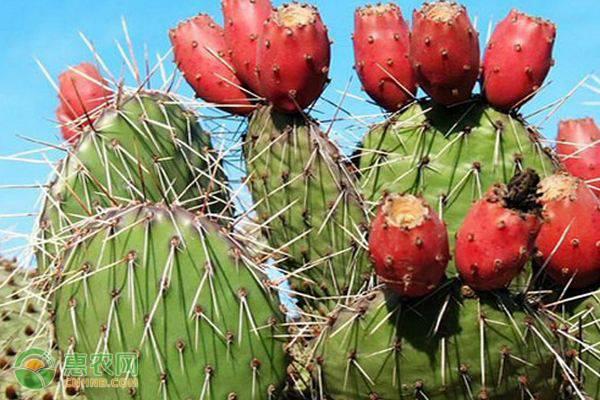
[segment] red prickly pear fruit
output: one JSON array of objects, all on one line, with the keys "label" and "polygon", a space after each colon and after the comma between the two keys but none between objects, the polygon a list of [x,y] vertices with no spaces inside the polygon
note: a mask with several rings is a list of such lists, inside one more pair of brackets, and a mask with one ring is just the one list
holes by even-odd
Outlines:
[{"label": "red prickly pear fruit", "polygon": [[409,44],[409,27],[403,17],[400,8],[396,5],[391,3],[383,5],[379,4],[356,8],[355,17],[355,29],[353,37],[355,60],[355,67],[363,87],[366,92],[378,105],[391,112],[395,112],[408,102],[414,99],[417,89],[416,75],[408,58]]},{"label": "red prickly pear fruit", "polygon": [[225,41],[223,28],[214,22],[210,16],[201,14],[179,24],[176,28],[170,30],[169,34],[174,50],[175,61],[178,67],[198,97],[209,103],[213,103],[219,108],[233,114],[246,115],[252,112],[255,108],[250,102],[248,97],[234,71]]},{"label": "red prickly pear fruit", "polygon": [[369,251],[377,273],[382,280],[389,287],[402,296],[410,298],[419,297],[429,294],[436,288],[444,276],[450,257],[447,229],[445,225],[424,199],[409,195],[388,195],[383,201],[372,224],[369,239]]},{"label": "red prickly pear fruit", "polygon": [[112,93],[107,87],[107,83],[95,66],[89,63],[82,63],[60,74],[59,79],[59,98],[63,109],[69,118],[74,119],[78,118],[86,114],[91,114],[104,104],[105,104]]},{"label": "red prickly pear fruit", "polygon": [[484,291],[506,288],[521,271],[532,253],[541,222],[539,216],[536,191],[539,183],[539,177],[531,169],[521,174],[516,175],[508,186],[501,184],[493,186],[482,200],[475,203],[470,210],[456,236],[456,265],[463,282],[474,289]]},{"label": "red prickly pear fruit", "polygon": [[586,181],[597,196],[600,196],[600,129],[592,118],[561,121],[559,125],[558,140],[556,149],[566,169],[569,173]]},{"label": "red prickly pear fruit", "polygon": [[258,70],[262,95],[280,111],[290,113],[298,112],[306,108],[319,98],[328,79],[330,60],[330,42],[327,29],[315,7],[305,4],[291,3],[282,6],[274,10],[266,22],[261,36],[258,54]]},{"label": "red prickly pear fruit", "polygon": [[543,223],[536,241],[538,265],[540,264],[550,278],[560,284],[565,285],[570,282],[570,288],[581,288],[589,286],[600,281],[600,217],[600,202],[586,185],[579,179],[561,172],[544,179],[541,184],[541,195],[540,200],[543,205]]},{"label": "red prickly pear fruit", "polygon": [[530,99],[541,86],[553,63],[552,52],[556,34],[556,28],[554,24],[545,20],[527,15],[516,10],[512,10],[506,18],[498,24],[490,39],[485,52],[483,66],[483,86],[486,99],[495,108],[506,111],[523,104]]},{"label": "red prickly pear fruit", "polygon": [[62,104],[58,106],[56,112],[56,116],[58,121],[60,125],[61,133],[64,139],[70,143],[71,145],[75,145],[78,141],[81,134],[80,130],[74,123],[72,118],[70,118],[68,113],[64,109]]},{"label": "red prickly pear fruit", "polygon": [[223,0],[222,7],[225,22],[224,27],[225,39],[230,52],[231,61],[241,82],[253,92],[260,95],[260,86],[257,73],[257,53],[260,35],[266,20],[271,14],[272,6],[270,0]]},{"label": "red prickly pear fruit", "polygon": [[454,3],[440,1],[435,3],[425,4],[419,11],[415,10],[413,14],[413,28],[410,41],[410,59],[417,76],[417,82],[434,101],[447,106],[468,100],[479,75],[480,57],[478,34],[471,22],[464,6]]},{"label": "red prickly pear fruit", "polygon": [[76,143],[79,136],[79,130],[66,125],[85,116],[86,120],[76,124],[81,127],[89,125],[94,119],[100,109],[107,104],[112,94],[106,81],[95,66],[89,63],[82,63],[67,70],[59,75],[59,106],[56,112],[57,119],[61,124],[61,130],[64,138],[72,144]]}]

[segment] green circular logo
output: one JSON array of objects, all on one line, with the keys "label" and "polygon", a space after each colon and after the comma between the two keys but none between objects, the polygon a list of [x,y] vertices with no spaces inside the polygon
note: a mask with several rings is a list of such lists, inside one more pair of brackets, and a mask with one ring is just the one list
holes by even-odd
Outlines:
[{"label": "green circular logo", "polygon": [[23,387],[36,390],[41,389],[47,386],[52,382],[55,375],[55,361],[51,355],[47,352],[38,348],[32,348],[19,354],[15,361],[14,366],[15,375],[16,379]]}]

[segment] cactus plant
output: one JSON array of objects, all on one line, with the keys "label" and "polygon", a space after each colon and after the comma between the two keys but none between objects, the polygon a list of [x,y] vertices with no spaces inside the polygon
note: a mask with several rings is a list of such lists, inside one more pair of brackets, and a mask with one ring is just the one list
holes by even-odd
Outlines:
[{"label": "cactus plant", "polygon": [[[565,360],[572,370],[576,372],[575,380],[580,388],[584,391],[586,400],[600,397],[600,360],[598,352],[598,343],[600,343],[600,328],[598,324],[600,308],[600,302],[595,294],[598,290],[590,292],[589,289],[574,292],[572,291],[566,296],[556,297],[548,300],[544,310],[548,318],[553,321],[556,326],[561,326],[556,331],[560,336],[562,340],[561,346],[566,354]],[[577,394],[573,388],[566,385],[567,396],[577,397]]]},{"label": "cactus plant", "polygon": [[[91,399],[355,399],[483,399],[536,398],[552,400],[599,396],[598,335],[593,284],[597,277],[596,200],[577,178],[544,178],[540,193],[545,219],[538,235],[536,178],[552,175],[560,164],[551,149],[544,148],[539,133],[514,111],[541,85],[549,67],[555,26],[536,19],[538,33],[520,36],[532,21],[521,13],[500,24],[486,53],[482,95],[471,95],[479,73],[479,40],[464,6],[439,0],[416,11],[411,35],[395,4],[364,7],[357,10],[354,42],[357,71],[367,93],[382,108],[395,113],[368,130],[352,163],[310,114],[327,83],[331,56],[328,30],[315,7],[296,3],[269,10],[270,0],[224,0],[224,29],[205,13],[186,21],[170,32],[176,64],[198,97],[234,115],[246,133],[224,153],[242,148],[252,205],[244,207],[237,194],[230,196],[222,159],[185,99],[174,94],[110,84],[120,89],[110,93],[98,71],[87,71],[95,79],[81,80],[77,70],[64,76],[57,116],[71,145],[47,188],[37,233],[38,276],[17,292],[40,290],[32,295],[48,304],[61,362],[77,354],[132,354],[139,365],[138,386],[112,388],[80,387],[81,394]],[[28,307],[8,321],[0,337],[30,345]],[[277,296],[283,292],[300,298],[300,308],[286,322]],[[4,395],[12,400],[28,393],[1,374]],[[506,77],[510,51],[520,52],[515,80]],[[558,243],[570,221],[576,221],[565,253]],[[0,304],[3,315],[14,315],[16,302]],[[110,367],[84,370],[109,379]],[[418,83],[432,99],[414,99]],[[534,236],[540,251],[528,267]],[[61,380],[49,396],[69,392]],[[526,282],[514,276],[524,269],[531,274]],[[282,272],[283,278],[266,278],[272,269]],[[48,347],[52,330],[41,330]],[[0,282],[0,292],[14,287]],[[554,283],[537,278],[547,273]]]},{"label": "cactus plant", "polygon": [[22,386],[16,378],[13,367],[17,358],[21,352],[34,348],[46,351],[55,359],[59,359],[53,336],[53,331],[49,314],[45,308],[43,298],[43,292],[39,286],[39,277],[34,271],[27,271],[19,267],[16,260],[11,260],[0,257],[0,327],[0,397],[9,400],[25,399],[36,400],[53,400],[56,394],[77,395],[77,388],[71,387],[65,387],[58,383],[60,374],[56,372],[55,379],[50,385],[40,390],[30,389]]}]

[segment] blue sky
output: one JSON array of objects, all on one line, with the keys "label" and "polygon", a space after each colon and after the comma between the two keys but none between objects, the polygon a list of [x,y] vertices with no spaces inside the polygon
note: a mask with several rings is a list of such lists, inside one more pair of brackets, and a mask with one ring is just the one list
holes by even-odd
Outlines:
[{"label": "blue sky", "polygon": [[[167,30],[181,20],[200,12],[208,12],[220,21],[220,0],[211,0],[170,2],[150,0],[107,1],[45,0],[3,0],[0,4],[0,36],[3,42],[0,54],[0,155],[5,156],[41,147],[21,139],[17,135],[58,143],[58,129],[53,121],[56,104],[56,94],[33,59],[40,59],[54,78],[66,67],[92,58],[77,32],[82,32],[90,38],[112,71],[118,75],[125,69],[114,40],[123,41],[121,17],[125,17],[137,54],[141,58],[146,44],[152,57],[169,49]],[[512,7],[548,18],[558,23],[558,39],[555,50],[556,65],[549,78],[554,82],[523,110],[526,114],[565,95],[587,74],[600,71],[600,4],[598,0],[556,1],[529,0],[477,1],[463,1],[472,17],[476,17],[483,41],[486,37],[489,22],[501,20]],[[324,96],[336,102],[353,74],[351,67],[353,59],[350,37],[353,26],[353,10],[365,2],[353,0],[314,0],[313,4],[318,6],[334,40],[332,71],[333,82]],[[599,117],[600,107],[583,104],[587,101],[599,101],[600,95],[583,88],[541,127],[546,135],[553,138],[559,118],[590,116]],[[0,185],[44,183],[50,170],[47,165],[0,160]],[[37,194],[35,190],[0,189],[0,214],[19,214],[33,211]],[[30,219],[1,217],[0,229],[15,229],[26,232],[32,223]],[[356,114],[377,114],[378,109],[359,101],[347,99],[344,107]],[[411,0],[398,2],[407,18],[422,2]],[[333,112],[333,107],[323,106],[321,118],[328,118]],[[360,94],[355,76],[349,92]],[[341,125],[336,125],[336,135],[347,139]],[[0,251],[10,245],[0,242]],[[353,141],[359,133],[352,133]],[[184,88],[181,93],[190,93]]]}]

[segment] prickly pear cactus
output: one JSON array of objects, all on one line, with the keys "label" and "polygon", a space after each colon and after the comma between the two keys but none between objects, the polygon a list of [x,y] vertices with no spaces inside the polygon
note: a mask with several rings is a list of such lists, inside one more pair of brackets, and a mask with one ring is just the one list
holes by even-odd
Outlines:
[{"label": "prickly pear cactus", "polygon": [[40,219],[41,239],[38,248],[38,265],[41,271],[47,270],[52,264],[54,256],[69,239],[73,228],[83,219],[95,215],[103,208],[125,204],[132,200],[163,202],[180,205],[190,210],[216,214],[228,207],[227,183],[217,155],[213,149],[209,137],[196,122],[196,116],[181,106],[173,96],[152,92],[143,92],[127,95],[114,106],[106,110],[93,127],[89,128],[78,145],[59,166],[55,179],[48,187],[43,212]]},{"label": "prickly pear cactus", "polygon": [[400,192],[421,193],[446,221],[450,233],[454,234],[466,215],[473,201],[480,199],[488,188],[495,183],[508,183],[516,171],[532,168],[542,177],[552,173],[555,167],[553,156],[542,145],[536,132],[527,128],[524,121],[511,115],[498,112],[481,102],[475,100],[459,107],[447,108],[428,102],[418,102],[408,107],[405,111],[374,127],[364,138],[360,160],[360,167],[362,174],[361,187],[366,198],[377,203],[384,192]]},{"label": "prickly pear cactus", "polygon": [[[30,346],[48,348],[65,364],[68,356],[132,354],[139,365],[136,386],[115,388],[78,387],[78,394],[93,399],[144,399],[256,400],[281,398],[325,400],[384,399],[454,400],[515,399],[569,400],[600,397],[598,303],[594,296],[547,290],[536,279],[499,290],[475,292],[462,281],[450,259],[454,236],[474,203],[494,184],[507,183],[518,172],[530,168],[544,178],[558,167],[552,154],[515,111],[540,88],[550,67],[555,26],[519,13],[511,13],[493,36],[481,71],[478,35],[463,6],[441,0],[415,11],[411,34],[398,6],[369,6],[358,9],[355,35],[356,67],[365,89],[379,106],[396,113],[367,132],[353,165],[307,113],[325,88],[332,51],[327,28],[313,5],[291,4],[272,9],[270,0],[241,0],[224,2],[224,29],[203,13],[170,31],[176,65],[204,104],[250,118],[242,147],[253,204],[237,215],[232,205],[245,202],[230,195],[222,161],[236,146],[220,153],[179,96],[139,88],[132,90],[108,82],[93,64],[83,63],[60,76],[57,118],[70,148],[45,190],[35,246],[40,276],[26,282],[10,268],[0,278],[0,336],[0,369],[9,366],[17,352]],[[416,266],[428,273],[436,261],[438,269],[423,292],[403,291],[385,273],[387,267],[411,279]],[[419,202],[397,203],[398,220],[421,218],[431,223],[389,225],[385,206],[369,232],[370,219],[384,195],[389,199],[411,197]],[[11,400],[36,397],[18,386],[6,371],[0,371],[1,395]],[[284,322],[277,289],[301,299],[300,317]],[[112,364],[87,363],[84,377],[113,378]],[[46,400],[77,392],[59,381],[39,396]],[[517,80],[499,79],[512,72],[505,56],[514,52],[522,65]],[[283,272],[292,289],[267,280],[266,266]],[[404,262],[407,244],[431,255]],[[533,24],[545,28],[530,36],[518,33]],[[433,100],[414,100],[418,84]],[[403,243],[397,236],[404,229],[416,235]],[[473,97],[472,88],[480,78],[483,93]],[[434,237],[436,246],[422,246]]]},{"label": "prickly pear cactus", "polygon": [[285,374],[286,358],[283,345],[277,337],[281,318],[277,300],[262,272],[241,247],[204,217],[196,217],[180,208],[137,204],[123,209],[109,210],[105,216],[87,225],[84,233],[70,246],[63,269],[56,272],[53,303],[58,344],[63,354],[80,353],[86,354],[132,352],[139,356],[138,388],[124,389],[101,389],[88,387],[85,392],[90,399],[153,398],[185,399],[190,398],[210,399],[269,399],[275,397]]},{"label": "prickly pear cactus", "polygon": [[454,282],[446,282],[446,286],[426,300],[402,302],[391,292],[377,291],[365,295],[350,308],[339,312],[316,340],[318,344],[315,360],[316,375],[325,393],[335,400],[366,399],[506,399],[529,398],[554,399],[558,392],[555,377],[561,370],[551,356],[554,333],[545,325],[529,315],[529,308],[525,300],[502,293],[476,296],[467,288],[462,288]]},{"label": "prickly pear cactus", "polygon": [[275,256],[288,259],[279,266],[288,270],[293,283],[293,290],[311,296],[344,300],[345,296],[357,292],[368,278],[368,263],[364,260],[363,244],[366,225],[366,218],[361,198],[357,192],[354,173],[350,165],[346,163],[337,148],[319,129],[316,124],[299,115],[287,115],[278,112],[269,107],[264,107],[255,113],[249,125],[244,147],[249,176],[249,185],[256,207],[258,218]]}]

